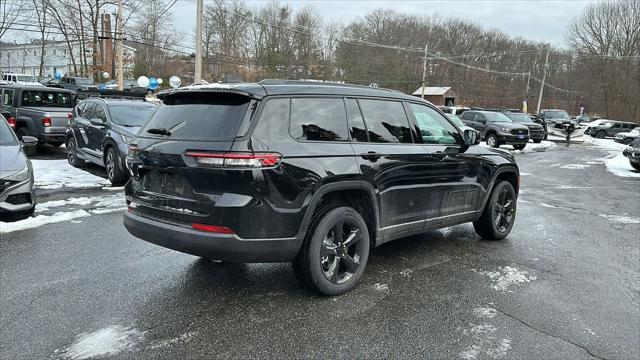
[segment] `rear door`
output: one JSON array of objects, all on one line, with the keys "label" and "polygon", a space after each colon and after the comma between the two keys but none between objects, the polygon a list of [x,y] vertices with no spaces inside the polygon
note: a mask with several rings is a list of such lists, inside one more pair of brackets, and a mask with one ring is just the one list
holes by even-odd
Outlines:
[{"label": "rear door", "polygon": [[417,137],[416,129],[410,121],[402,101],[375,99],[355,99],[347,98],[347,111],[349,118],[349,127],[353,141],[352,145],[363,177],[374,186],[378,198],[380,226],[383,238],[386,234],[395,234],[414,231],[424,228],[426,215],[425,211],[428,207],[428,176],[431,160],[421,144],[415,141]]},{"label": "rear door", "polygon": [[87,147],[94,156],[98,157],[102,157],[102,150],[101,145],[107,131],[107,110],[104,103],[101,101],[94,101],[95,106],[93,108],[93,119],[99,120],[102,124],[93,124],[89,121],[87,131],[88,143]]}]

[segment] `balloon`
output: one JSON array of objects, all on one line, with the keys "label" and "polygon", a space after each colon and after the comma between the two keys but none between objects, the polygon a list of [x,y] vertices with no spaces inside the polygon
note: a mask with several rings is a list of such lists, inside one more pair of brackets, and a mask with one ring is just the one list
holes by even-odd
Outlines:
[{"label": "balloon", "polygon": [[59,72],[57,72],[54,74],[54,78],[57,80],[60,80],[62,76]]},{"label": "balloon", "polygon": [[149,84],[148,88],[152,90],[154,90],[158,88],[158,82],[156,78],[152,77],[150,77],[149,80]]},{"label": "balloon", "polygon": [[181,79],[177,76],[171,76],[169,80],[170,86],[174,88],[176,88],[180,87],[181,83]]},{"label": "balloon", "polygon": [[104,79],[108,79],[110,76],[111,75],[107,72],[104,72],[103,71],[102,76]]},{"label": "balloon", "polygon": [[160,86],[163,82],[163,79],[162,78],[158,78],[157,81]]},{"label": "balloon", "polygon": [[148,78],[145,76],[140,76],[137,80],[138,85],[141,87],[147,88],[149,85],[149,78]]}]

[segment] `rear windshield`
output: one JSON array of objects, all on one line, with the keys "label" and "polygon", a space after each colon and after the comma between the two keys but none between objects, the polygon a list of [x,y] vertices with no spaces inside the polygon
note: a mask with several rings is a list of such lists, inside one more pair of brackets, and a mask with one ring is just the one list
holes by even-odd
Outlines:
[{"label": "rear windshield", "polygon": [[566,119],[570,119],[570,118],[569,114],[565,111],[561,110],[556,110],[552,111],[545,111],[544,113],[544,117],[547,118],[555,118]]},{"label": "rear windshield", "polygon": [[143,127],[158,107],[150,103],[142,102],[140,103],[114,104],[109,106],[109,112],[111,116],[111,121],[119,125],[137,127]]},{"label": "rear windshield", "polygon": [[30,90],[22,92],[22,106],[51,107],[72,108],[72,101],[71,94],[66,92],[61,92],[53,90]]},{"label": "rear windshield", "polygon": [[189,93],[168,97],[155,113],[140,133],[141,136],[167,138],[167,136],[150,134],[146,131],[150,129],[167,129],[170,133],[169,138],[173,140],[218,141],[232,141],[236,136],[251,99],[244,96],[230,94],[208,93],[199,94]]}]

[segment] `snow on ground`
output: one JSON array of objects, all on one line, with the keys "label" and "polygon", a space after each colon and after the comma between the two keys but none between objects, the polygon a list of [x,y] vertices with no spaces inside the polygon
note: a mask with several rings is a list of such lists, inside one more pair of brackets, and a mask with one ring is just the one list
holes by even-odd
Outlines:
[{"label": "snow on ground", "polygon": [[598,139],[590,136],[585,136],[585,143],[599,148],[608,152],[609,156],[599,160],[604,163],[608,171],[617,176],[624,177],[640,177],[640,172],[636,171],[630,164],[629,161],[622,153],[627,146],[616,142],[610,139]]},{"label": "snow on ground", "polygon": [[35,187],[42,189],[57,189],[65,187],[74,188],[101,188],[111,183],[107,180],[80,169],[72,167],[66,160],[31,160],[33,165],[34,173]]},{"label": "snow on ground", "polygon": [[14,222],[0,222],[0,233],[7,233],[22,230],[34,228],[49,224],[73,220],[73,219],[90,216],[88,212],[84,210],[75,210],[77,211],[62,212],[58,212],[51,215],[41,215]]},{"label": "snow on ground", "polygon": [[599,214],[599,216],[604,218],[612,222],[620,223],[625,224],[640,224],[640,218],[635,218],[624,215],[615,215]]},{"label": "snow on ground", "polygon": [[144,333],[133,328],[127,328],[119,325],[115,325],[90,333],[84,333],[78,336],[75,342],[68,348],[64,350],[63,355],[66,359],[77,360],[88,359],[100,357],[107,357],[114,356],[123,351],[132,348],[144,338]]},{"label": "snow on ground", "polygon": [[472,271],[489,277],[493,282],[492,289],[503,292],[512,292],[509,288],[514,285],[525,283],[528,283],[537,279],[537,277],[529,274],[527,271],[516,269],[518,268],[508,266],[498,268],[498,271],[479,271],[475,269],[471,269]]},{"label": "snow on ground", "polygon": [[[534,152],[542,152],[547,150],[545,149],[553,148],[557,146],[557,144],[553,142],[549,141],[543,141],[537,144],[532,142],[527,143],[526,147],[522,150],[515,150],[512,146],[508,145],[503,145],[498,149],[506,150],[512,153],[517,154],[527,153]],[[486,148],[490,147],[484,142],[478,145]]]}]

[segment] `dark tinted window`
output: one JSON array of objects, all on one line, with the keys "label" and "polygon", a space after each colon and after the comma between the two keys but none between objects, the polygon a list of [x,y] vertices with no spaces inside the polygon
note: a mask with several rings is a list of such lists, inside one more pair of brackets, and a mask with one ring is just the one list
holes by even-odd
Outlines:
[{"label": "dark tinted window", "polygon": [[291,103],[290,128],[290,133],[296,140],[327,141],[343,141],[348,139],[347,130],[347,122],[343,98],[292,98]]},{"label": "dark tinted window", "polygon": [[157,110],[140,133],[142,136],[163,137],[159,135],[153,135],[145,132],[149,129],[165,129],[172,133],[170,139],[185,140],[214,141],[229,141],[234,139],[248,106],[250,98],[243,96],[229,94],[195,93],[186,93],[166,98],[163,105]]},{"label": "dark tinted window", "polygon": [[289,122],[288,120],[289,116],[290,100],[289,98],[280,98],[276,99],[272,99],[267,101],[263,108],[257,125],[253,133],[258,138],[274,140],[290,140],[290,137],[288,133]]},{"label": "dark tinted window", "polygon": [[464,120],[473,120],[474,115],[475,113],[467,111],[468,112],[464,112],[461,117]]},{"label": "dark tinted window", "polygon": [[146,102],[142,102],[138,103],[110,104],[108,109],[113,123],[126,126],[143,126],[148,120],[157,108],[157,106]]},{"label": "dark tinted window", "polygon": [[345,99],[348,118],[349,129],[352,140],[360,142],[369,142],[363,118],[359,108],[358,103],[356,99]]},{"label": "dark tinted window", "polygon": [[23,91],[22,96],[22,106],[49,107],[56,107],[71,108],[71,94],[65,92],[49,91],[42,90],[38,91],[34,90],[29,90],[27,91]]},{"label": "dark tinted window", "polygon": [[362,112],[367,128],[370,142],[397,143],[412,143],[411,130],[402,103],[395,101],[388,101],[363,99],[359,101]]}]

